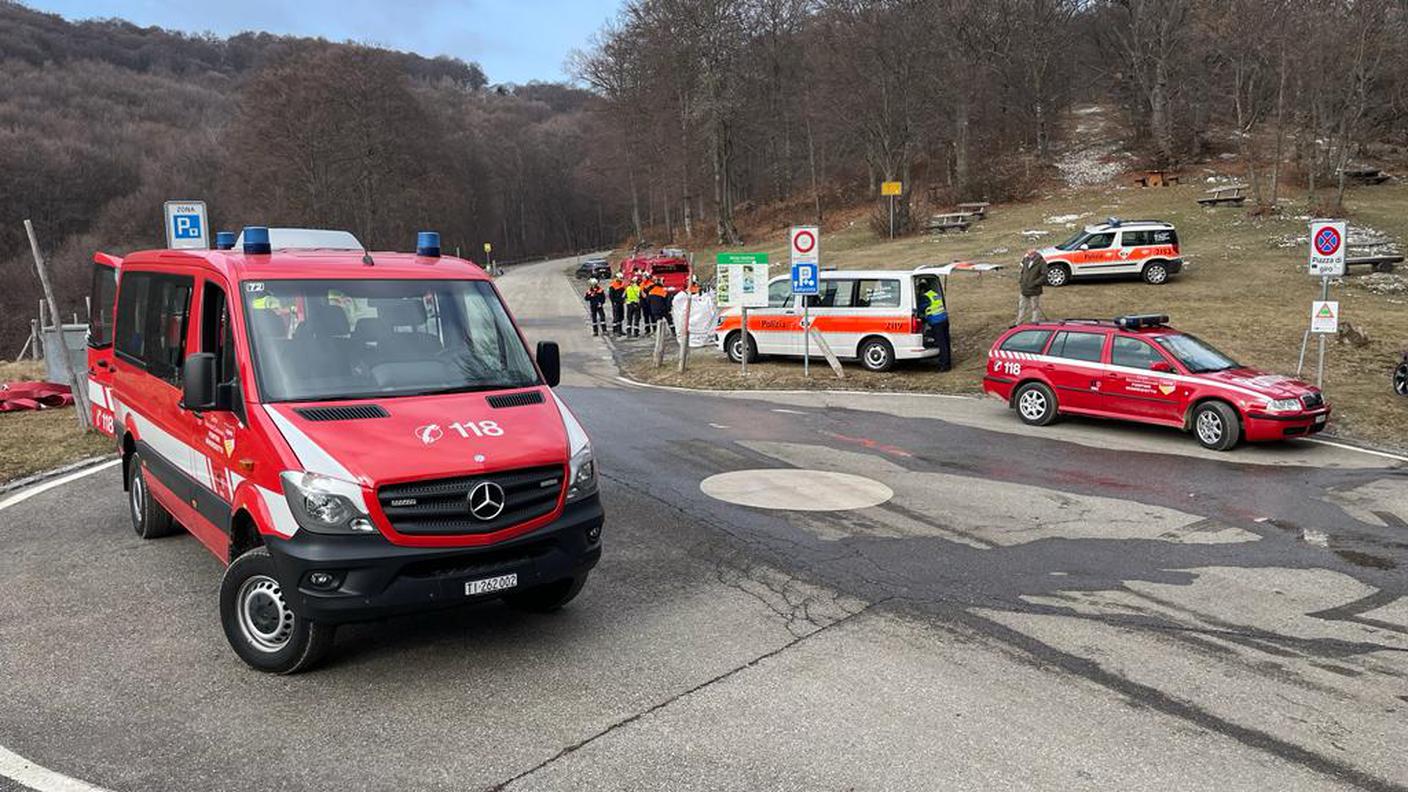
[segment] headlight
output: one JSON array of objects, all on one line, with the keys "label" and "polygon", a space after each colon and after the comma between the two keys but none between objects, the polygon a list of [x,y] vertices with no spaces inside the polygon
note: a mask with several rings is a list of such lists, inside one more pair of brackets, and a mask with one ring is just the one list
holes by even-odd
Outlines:
[{"label": "headlight", "polygon": [[569,503],[596,492],[597,486],[596,467],[589,443],[572,456],[569,466],[569,486],[566,499]]},{"label": "headlight", "polygon": [[572,413],[554,392],[554,398],[560,412],[568,439],[569,461],[569,477],[566,501],[571,502],[595,494],[598,484],[597,471],[589,439],[585,431]]},{"label": "headlight", "polygon": [[1272,412],[1291,412],[1300,410],[1302,406],[1300,400],[1295,398],[1279,399],[1269,401],[1267,409]]},{"label": "headlight", "polygon": [[355,483],[303,471],[285,471],[281,476],[285,498],[295,519],[301,527],[316,533],[344,534],[349,533],[372,533],[377,532],[367,513],[361,486]]}]

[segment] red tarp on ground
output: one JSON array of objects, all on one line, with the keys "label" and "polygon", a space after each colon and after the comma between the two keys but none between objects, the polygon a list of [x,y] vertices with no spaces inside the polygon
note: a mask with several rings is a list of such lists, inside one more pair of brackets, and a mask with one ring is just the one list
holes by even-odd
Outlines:
[{"label": "red tarp on ground", "polygon": [[73,405],[73,397],[68,386],[60,384],[37,381],[24,381],[0,384],[0,413],[25,410],[33,410]]}]

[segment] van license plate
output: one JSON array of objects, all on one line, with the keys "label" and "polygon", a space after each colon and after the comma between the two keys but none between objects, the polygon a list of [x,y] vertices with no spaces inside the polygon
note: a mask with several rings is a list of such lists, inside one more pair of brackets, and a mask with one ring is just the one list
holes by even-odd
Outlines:
[{"label": "van license plate", "polygon": [[518,583],[518,576],[516,573],[473,581],[465,582],[465,596],[472,596],[490,593],[510,589],[516,587]]}]

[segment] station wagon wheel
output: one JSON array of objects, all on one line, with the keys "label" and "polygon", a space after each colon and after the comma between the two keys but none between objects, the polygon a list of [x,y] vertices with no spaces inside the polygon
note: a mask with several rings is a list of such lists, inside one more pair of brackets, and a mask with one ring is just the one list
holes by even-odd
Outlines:
[{"label": "station wagon wheel", "polygon": [[895,358],[893,349],[889,342],[878,338],[873,338],[865,341],[860,347],[859,358],[864,368],[874,372],[882,372],[890,370],[894,366]]},{"label": "station wagon wheel", "polygon": [[1235,447],[1240,439],[1240,426],[1237,415],[1233,408],[1222,402],[1212,401],[1198,405],[1192,417],[1193,431],[1200,444],[1209,449],[1219,451],[1226,451]]},{"label": "station wagon wheel", "polygon": [[1160,285],[1167,281],[1169,275],[1167,266],[1164,262],[1158,261],[1153,261],[1145,265],[1142,275],[1144,281],[1149,284],[1154,285]]},{"label": "station wagon wheel", "polygon": [[175,534],[180,531],[180,526],[166,509],[153,498],[146,479],[147,473],[140,455],[134,453],[129,460],[129,479],[128,483],[130,516],[134,531],[141,539],[153,539]]},{"label": "station wagon wheel", "polygon": [[1069,268],[1064,263],[1054,263],[1048,266],[1046,277],[1047,284],[1053,287],[1060,287],[1065,285],[1069,282],[1071,275]]},{"label": "station wagon wheel", "polygon": [[281,674],[297,673],[311,668],[326,655],[332,644],[336,626],[314,622],[295,614],[289,602],[289,593],[284,590],[276,575],[273,559],[265,547],[257,547],[235,559],[227,568],[221,583],[220,600],[220,618],[228,641],[240,658],[257,670]]},{"label": "station wagon wheel", "polygon": [[1055,396],[1049,387],[1039,382],[1028,382],[1018,387],[1012,398],[1013,405],[1024,423],[1035,426],[1045,426],[1053,422],[1058,414],[1058,404]]},{"label": "station wagon wheel", "polygon": [[729,359],[735,363],[741,363],[746,355],[748,362],[756,362],[758,358],[755,340],[750,336],[745,337],[741,331],[736,331],[727,337],[725,345]]},{"label": "station wagon wheel", "polygon": [[1408,360],[1397,367],[1393,375],[1393,387],[1395,392],[1401,396],[1408,396]]}]

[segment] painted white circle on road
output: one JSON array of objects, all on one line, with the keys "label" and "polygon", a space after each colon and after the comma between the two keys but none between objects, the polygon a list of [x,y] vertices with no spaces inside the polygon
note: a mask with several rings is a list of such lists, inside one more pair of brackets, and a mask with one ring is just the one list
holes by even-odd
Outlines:
[{"label": "painted white circle on road", "polygon": [[766,509],[809,511],[832,511],[858,509],[882,504],[893,497],[893,491],[881,482],[857,475],[824,471],[785,468],[733,471],[712,476],[700,482],[701,491],[713,498],[734,504]]}]

